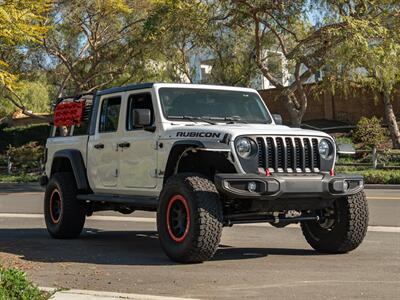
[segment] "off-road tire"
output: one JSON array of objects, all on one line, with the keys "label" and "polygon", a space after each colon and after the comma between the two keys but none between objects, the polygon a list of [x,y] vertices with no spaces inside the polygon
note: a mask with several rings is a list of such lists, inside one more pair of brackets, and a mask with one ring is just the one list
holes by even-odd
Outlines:
[{"label": "off-road tire", "polygon": [[367,200],[364,191],[362,191],[356,194],[335,200],[334,205],[336,214],[334,224],[330,230],[324,229],[315,221],[307,221],[301,223],[301,229],[308,243],[316,250],[323,253],[345,253],[356,249],[362,242],[366,234],[368,226],[368,209]]},{"label": "off-road tire", "polygon": [[[213,182],[201,174],[186,173],[182,173],[169,178],[164,187],[160,195],[160,201],[157,213],[157,224],[160,242],[163,249],[171,260],[182,263],[199,263],[210,259],[216,252],[219,244],[222,232],[223,224],[222,208],[219,195]],[[189,224],[186,229],[187,235],[181,237],[182,240],[178,242],[173,237],[167,223],[169,218],[167,211],[171,200],[175,197],[179,197],[187,199],[189,214]]]},{"label": "off-road tire", "polygon": [[[75,179],[72,173],[68,172],[62,172],[53,174],[46,188],[44,203],[44,210],[45,220],[48,232],[53,238],[62,239],[69,239],[78,237],[82,231],[85,221],[86,214],[84,202],[76,199],[77,193],[77,188]],[[55,193],[61,199],[59,207],[60,207],[57,220],[55,218],[52,214],[52,203],[51,197],[55,197]]]}]

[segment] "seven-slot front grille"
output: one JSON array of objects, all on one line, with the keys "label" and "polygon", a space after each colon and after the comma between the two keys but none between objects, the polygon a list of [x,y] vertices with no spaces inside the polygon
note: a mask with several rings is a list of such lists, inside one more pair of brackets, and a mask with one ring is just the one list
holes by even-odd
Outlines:
[{"label": "seven-slot front grille", "polygon": [[268,168],[270,172],[319,172],[320,168],[320,158],[318,148],[318,139],[309,137],[257,137],[256,139],[258,146],[258,164],[259,168],[267,169]]}]

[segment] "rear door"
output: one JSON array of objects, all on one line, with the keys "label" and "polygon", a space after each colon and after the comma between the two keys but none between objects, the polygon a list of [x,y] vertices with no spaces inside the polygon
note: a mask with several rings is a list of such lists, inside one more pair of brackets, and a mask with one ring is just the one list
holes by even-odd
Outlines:
[{"label": "rear door", "polygon": [[117,153],[118,149],[118,142],[121,138],[120,136],[121,120],[122,110],[121,112],[122,96],[117,94],[115,95],[105,95],[100,100],[100,112],[98,115],[95,134],[89,137],[88,146],[88,167],[89,181],[91,186],[95,192],[110,192],[110,189],[116,187],[118,183],[119,171],[119,162]]},{"label": "rear door", "polygon": [[156,159],[157,155],[156,144],[156,132],[147,131],[142,127],[135,127],[133,124],[133,115],[132,111],[135,109],[149,109],[151,112],[153,126],[156,121],[152,94],[151,90],[145,91],[141,90],[127,94],[127,103],[125,115],[126,121],[123,129],[124,133],[119,142],[127,146],[119,149],[120,165],[120,183],[119,190],[141,189],[145,190],[155,188],[157,183],[156,176]]}]

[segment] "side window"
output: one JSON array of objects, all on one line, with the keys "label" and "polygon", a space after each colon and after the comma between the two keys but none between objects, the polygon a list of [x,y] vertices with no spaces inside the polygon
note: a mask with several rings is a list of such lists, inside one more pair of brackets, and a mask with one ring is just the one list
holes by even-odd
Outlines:
[{"label": "side window", "polygon": [[128,101],[128,106],[126,129],[128,130],[132,130],[136,129],[133,124],[134,124],[133,119],[133,110],[138,109],[149,109],[151,113],[151,117],[152,123],[153,124],[155,120],[153,107],[152,98],[150,93],[141,93],[139,94],[134,94],[129,96]]},{"label": "side window", "polygon": [[85,109],[83,115],[82,121],[80,125],[75,126],[73,133],[74,136],[85,135],[87,135],[89,130],[89,122],[91,117],[92,111],[92,100],[87,100],[85,104]]},{"label": "side window", "polygon": [[107,98],[102,101],[101,112],[100,117],[99,132],[113,132],[117,131],[118,125],[120,108],[121,104],[121,97],[114,97],[110,98]]}]

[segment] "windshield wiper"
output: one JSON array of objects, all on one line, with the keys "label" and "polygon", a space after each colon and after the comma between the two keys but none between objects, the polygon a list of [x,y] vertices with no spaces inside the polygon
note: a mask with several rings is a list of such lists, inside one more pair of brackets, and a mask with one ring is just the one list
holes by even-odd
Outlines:
[{"label": "windshield wiper", "polygon": [[202,121],[208,123],[212,125],[216,125],[216,123],[211,121],[212,120],[207,119],[207,116],[206,118],[202,117],[198,117],[192,116],[183,115],[181,116],[168,116],[168,118],[175,119],[179,119],[192,121],[196,122],[197,121]]},{"label": "windshield wiper", "polygon": [[238,116],[232,116],[228,117],[206,117],[210,119],[210,120],[223,121],[228,121],[228,124],[238,123],[242,123],[247,124],[248,122],[241,120],[242,119]]}]

